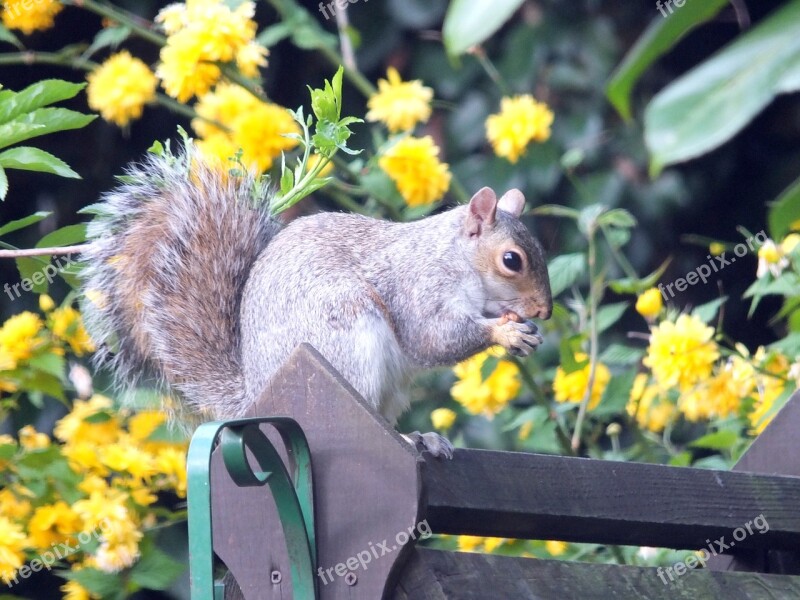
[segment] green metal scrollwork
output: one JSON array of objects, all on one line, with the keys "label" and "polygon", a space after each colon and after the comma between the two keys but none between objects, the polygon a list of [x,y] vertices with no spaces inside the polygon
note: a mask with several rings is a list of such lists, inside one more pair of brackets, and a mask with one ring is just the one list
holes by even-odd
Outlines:
[{"label": "green metal scrollwork", "polygon": [[[190,562],[192,598],[198,600],[222,600],[224,592],[223,586],[214,583],[213,566],[213,547],[210,472],[211,456],[219,441],[223,462],[233,481],[240,487],[268,485],[275,501],[283,529],[290,561],[293,591],[296,598],[317,599],[315,570],[316,556],[311,458],[306,438],[298,424],[288,417],[272,417],[209,422],[199,426],[192,438],[187,459]],[[279,454],[260,428],[262,424],[269,424],[280,434],[286,449],[292,473],[291,477]],[[262,470],[254,470],[247,456],[248,449]]]}]

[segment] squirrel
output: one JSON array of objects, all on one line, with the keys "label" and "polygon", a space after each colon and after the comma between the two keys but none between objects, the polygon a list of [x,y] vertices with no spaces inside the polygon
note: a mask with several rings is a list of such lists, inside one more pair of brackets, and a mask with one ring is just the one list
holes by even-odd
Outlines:
[{"label": "squirrel", "polygon": [[[526,356],[544,341],[530,318],[549,319],[553,307],[543,248],[520,219],[526,199],[514,188],[499,198],[485,186],[468,203],[414,222],[396,223],[354,214],[323,212],[281,224],[268,211],[270,192],[255,186],[253,174],[232,175],[213,167],[183,148],[178,155],[153,155],[127,167],[123,183],[102,195],[86,233],[91,242],[83,255],[84,319],[97,344],[96,363],[110,368],[118,384],[133,388],[144,378],[163,386],[188,410],[212,418],[242,417],[298,344],[309,342],[392,425],[409,404],[406,387],[417,370],[452,365],[497,343],[516,356]],[[452,445],[439,435],[414,433],[411,440],[436,455],[451,457]]]}]

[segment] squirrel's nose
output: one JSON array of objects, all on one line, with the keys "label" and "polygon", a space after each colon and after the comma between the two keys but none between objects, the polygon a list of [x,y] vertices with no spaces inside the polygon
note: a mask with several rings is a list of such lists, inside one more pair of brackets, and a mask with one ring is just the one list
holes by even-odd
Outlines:
[{"label": "squirrel's nose", "polygon": [[539,304],[534,305],[533,317],[538,318],[543,320],[547,320],[551,317],[552,313],[552,302],[545,305]]}]

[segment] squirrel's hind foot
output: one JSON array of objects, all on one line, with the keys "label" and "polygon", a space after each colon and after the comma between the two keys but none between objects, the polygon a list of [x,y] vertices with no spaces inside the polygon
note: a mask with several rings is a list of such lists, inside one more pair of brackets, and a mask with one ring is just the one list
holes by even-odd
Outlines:
[{"label": "squirrel's hind foot", "polygon": [[416,431],[403,436],[407,441],[416,447],[421,451],[426,451],[436,458],[453,459],[454,446],[446,437],[434,432],[421,433]]}]

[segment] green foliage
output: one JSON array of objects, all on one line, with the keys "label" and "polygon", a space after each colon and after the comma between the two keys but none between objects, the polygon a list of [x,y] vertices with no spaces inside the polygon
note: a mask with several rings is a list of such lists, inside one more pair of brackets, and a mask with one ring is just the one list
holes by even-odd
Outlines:
[{"label": "green foliage", "polygon": [[[44,80],[31,85],[18,93],[8,90],[0,91],[0,149],[23,141],[46,134],[83,127],[97,117],[93,115],[85,115],[68,109],[58,108],[46,108],[52,104],[74,97],[84,88],[86,84],[75,84],[59,80]],[[18,169],[44,172],[71,178],[80,178],[66,163],[51,154],[36,148],[24,146],[6,150],[0,153],[0,200],[5,200],[8,190],[8,183],[5,169]]]},{"label": "green foliage", "polygon": [[800,90],[800,38],[797,34],[800,23],[800,0],[792,0],[729,46],[672,83],[653,98],[645,113],[645,138],[652,157],[651,172],[656,175],[666,166],[702,155],[729,140],[778,95]]},{"label": "green foliage", "polygon": [[452,0],[448,8],[443,27],[443,38],[446,49],[451,56],[457,56],[478,45],[485,41],[501,27],[518,9],[523,4],[523,0]]}]

